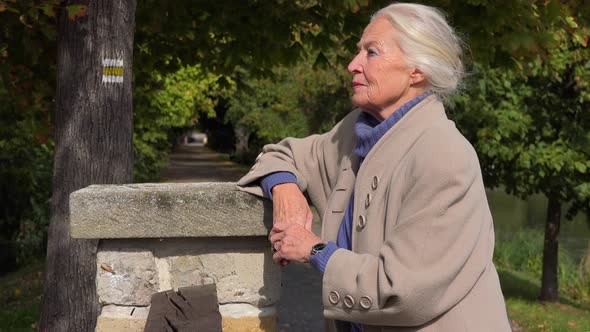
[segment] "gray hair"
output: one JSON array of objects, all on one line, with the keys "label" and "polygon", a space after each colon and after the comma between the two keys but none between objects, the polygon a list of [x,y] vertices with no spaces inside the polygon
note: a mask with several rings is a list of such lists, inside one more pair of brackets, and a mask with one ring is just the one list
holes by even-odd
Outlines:
[{"label": "gray hair", "polygon": [[409,65],[418,69],[425,75],[430,90],[441,97],[446,97],[457,90],[464,75],[464,67],[462,61],[462,47],[463,43],[446,21],[444,13],[435,8],[419,4],[401,3],[394,3],[378,11],[372,16],[371,22],[380,17],[387,18],[399,34],[396,40],[402,50],[405,54]]}]

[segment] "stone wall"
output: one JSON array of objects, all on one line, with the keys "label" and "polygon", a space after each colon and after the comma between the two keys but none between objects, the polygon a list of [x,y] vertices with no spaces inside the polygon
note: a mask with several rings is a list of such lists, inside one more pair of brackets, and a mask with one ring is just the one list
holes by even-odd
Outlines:
[{"label": "stone wall", "polygon": [[215,283],[225,331],[277,331],[276,305],[280,296],[280,270],[272,261],[272,255],[267,238],[272,222],[272,206],[262,200],[237,190],[234,183],[185,184],[94,185],[75,192],[70,197],[71,231],[72,237],[99,239],[96,282],[98,295],[102,310],[97,322],[97,331],[143,331],[148,313],[151,296],[157,292],[188,286]]}]

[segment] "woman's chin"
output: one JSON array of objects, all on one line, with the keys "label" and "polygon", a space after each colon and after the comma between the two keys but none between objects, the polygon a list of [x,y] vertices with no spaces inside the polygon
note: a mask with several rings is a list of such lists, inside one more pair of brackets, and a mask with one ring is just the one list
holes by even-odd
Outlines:
[{"label": "woman's chin", "polygon": [[351,101],[354,106],[358,107],[363,108],[367,106],[367,102],[366,99],[356,95],[354,95],[351,97]]}]

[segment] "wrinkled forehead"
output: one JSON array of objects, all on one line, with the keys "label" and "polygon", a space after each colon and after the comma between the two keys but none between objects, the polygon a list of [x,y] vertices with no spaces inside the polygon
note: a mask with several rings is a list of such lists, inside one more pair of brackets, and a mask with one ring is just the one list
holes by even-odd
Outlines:
[{"label": "wrinkled forehead", "polygon": [[378,17],[368,24],[363,33],[361,40],[357,44],[358,48],[362,48],[367,46],[373,44],[385,45],[394,41],[396,31],[392,25],[387,18],[383,17]]}]

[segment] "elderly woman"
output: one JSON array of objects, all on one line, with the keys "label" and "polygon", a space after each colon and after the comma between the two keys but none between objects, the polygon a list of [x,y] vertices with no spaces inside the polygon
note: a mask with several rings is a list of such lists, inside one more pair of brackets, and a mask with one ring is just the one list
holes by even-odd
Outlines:
[{"label": "elderly woman", "polygon": [[[329,331],[418,331],[457,332],[461,331],[494,332],[510,330],[498,276],[493,263],[494,233],[478,160],[473,148],[446,116],[441,99],[456,89],[463,74],[460,41],[439,11],[431,7],[414,4],[394,4],[376,12],[358,44],[359,52],[347,67],[352,75],[353,103],[358,107],[327,133],[300,139],[288,138],[275,145],[266,145],[251,171],[237,183],[245,191],[272,198],[274,225],[270,236],[276,262],[284,265],[290,261],[308,262],[323,274],[323,303]],[[322,216],[322,238],[311,233],[312,213],[302,192],[306,192]]]}]

